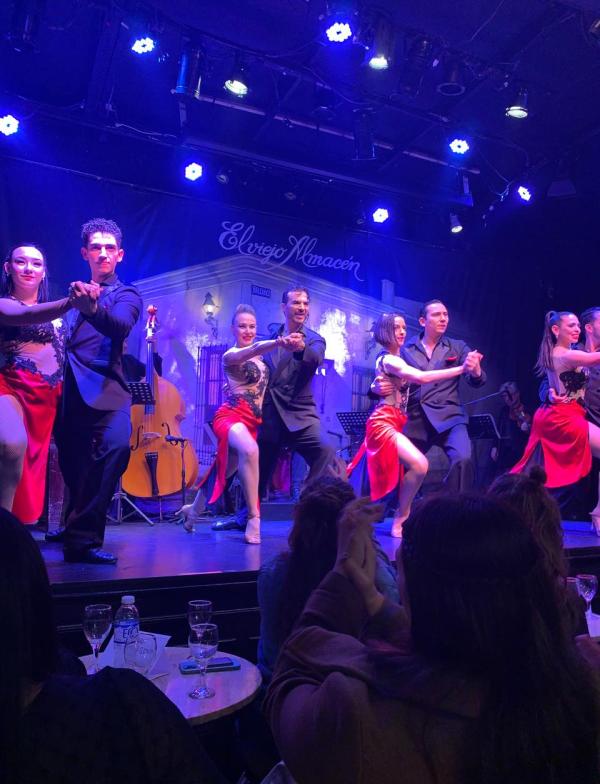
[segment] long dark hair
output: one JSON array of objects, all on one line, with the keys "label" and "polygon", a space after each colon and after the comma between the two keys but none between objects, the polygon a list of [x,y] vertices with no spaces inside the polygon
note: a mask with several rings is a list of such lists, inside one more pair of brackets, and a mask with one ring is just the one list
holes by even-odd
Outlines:
[{"label": "long dark hair", "polygon": [[548,311],[545,316],[543,334],[539,349],[536,363],[534,369],[538,376],[543,376],[549,370],[554,370],[554,365],[552,351],[556,343],[556,338],[552,331],[552,327],[559,324],[562,318],[567,316],[572,315],[572,311]]},{"label": "long dark hair", "polygon": [[20,247],[32,247],[36,249],[41,253],[44,260],[44,268],[45,274],[38,288],[37,302],[45,302],[49,300],[49,287],[48,272],[45,252],[38,244],[29,242],[21,242],[11,247],[1,267],[0,274],[0,297],[8,297],[13,295],[13,282],[11,276],[5,269],[5,263],[11,261],[14,251]]},{"label": "long dark hair", "polygon": [[599,719],[597,683],[579,656],[569,632],[569,622],[556,599],[551,578],[529,529],[510,506],[490,497],[462,495],[451,497],[433,497],[418,507],[404,525],[401,555],[410,610],[413,646],[418,656],[433,668],[457,672],[483,683],[484,698],[477,743],[473,745],[473,760],[463,780],[480,784],[537,784],[543,780],[557,784],[590,784],[598,782],[598,759],[597,738]]},{"label": "long dark hair", "polygon": [[38,546],[24,526],[8,511],[0,508],[0,621],[4,642],[0,649],[0,735],[0,780],[10,782],[19,780],[16,755],[23,704],[23,686],[28,683],[43,683],[56,668],[57,656],[57,643],[51,591],[45,566]]},{"label": "long dark hair", "polygon": [[337,552],[337,520],[343,508],[356,497],[353,488],[344,480],[331,476],[321,476],[305,487],[294,510],[293,525],[288,538],[289,552],[281,556],[287,560],[287,568],[278,615],[277,631],[282,641],[286,638],[300,615],[309,596],[334,565]]}]

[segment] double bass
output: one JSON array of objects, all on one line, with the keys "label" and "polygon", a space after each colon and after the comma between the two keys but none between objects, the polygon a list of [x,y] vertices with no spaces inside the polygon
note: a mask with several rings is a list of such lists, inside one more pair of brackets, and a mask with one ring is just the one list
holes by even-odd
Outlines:
[{"label": "double bass", "polygon": [[131,452],[129,464],[122,478],[122,487],[128,494],[142,498],[163,497],[182,490],[182,451],[185,470],[185,484],[187,489],[195,483],[198,473],[198,460],[191,443],[186,441],[182,450],[180,423],[185,417],[185,404],[174,384],[160,377],[154,368],[155,338],[158,327],[156,306],[151,305],[147,307],[148,316],[146,327],[146,382],[153,392],[153,404],[133,405],[131,410],[132,430],[130,445]]}]

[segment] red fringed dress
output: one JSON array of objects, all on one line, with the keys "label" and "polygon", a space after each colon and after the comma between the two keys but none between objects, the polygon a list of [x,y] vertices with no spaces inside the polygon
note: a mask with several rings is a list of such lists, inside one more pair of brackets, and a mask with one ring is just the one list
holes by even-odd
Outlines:
[{"label": "red fringed dress", "polygon": [[214,469],[216,473],[215,484],[208,503],[214,503],[222,495],[226,482],[226,473],[228,458],[228,436],[230,428],[238,422],[245,425],[253,438],[257,439],[258,429],[261,423],[262,404],[267,386],[269,371],[267,366],[260,357],[254,357],[238,365],[227,364],[226,354],[224,360],[224,370],[227,381],[227,398],[217,411],[211,424],[217,439],[217,456],[212,466],[201,480],[199,486],[203,486]]},{"label": "red fringed dress", "polygon": [[34,524],[42,514],[45,496],[48,449],[61,391],[64,355],[65,329],[61,318],[38,325],[0,328],[0,396],[9,395],[15,397],[22,408],[27,439],[27,445],[21,479],[17,487],[12,511],[18,519],[27,524]]},{"label": "red fringed dress", "polygon": [[348,467],[348,471],[350,475],[365,454],[370,487],[370,496],[373,501],[377,501],[392,491],[397,489],[403,477],[404,468],[399,459],[396,438],[397,434],[401,433],[407,420],[407,410],[409,386],[408,381],[401,381],[398,377],[384,372],[382,368],[382,362],[388,352],[383,352],[376,359],[376,372],[385,375],[394,385],[394,391],[380,402],[371,414],[366,424],[365,439],[359,450]]},{"label": "red fringed dress", "polygon": [[560,373],[556,378],[549,375],[549,383],[558,393],[567,395],[567,402],[543,405],[534,414],[530,435],[522,459],[511,469],[510,473],[519,473],[525,471],[535,464],[542,465],[547,475],[546,488],[556,488],[574,484],[590,472],[592,460],[589,438],[589,428],[583,405],[583,398],[587,375],[584,371],[571,370]]}]

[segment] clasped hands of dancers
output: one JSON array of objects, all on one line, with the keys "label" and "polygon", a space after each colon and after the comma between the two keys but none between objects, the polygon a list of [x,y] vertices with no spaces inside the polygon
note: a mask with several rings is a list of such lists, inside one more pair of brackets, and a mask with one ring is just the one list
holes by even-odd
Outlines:
[{"label": "clasped hands of dancers", "polygon": [[[64,543],[65,560],[114,564],[116,557],[102,550],[106,514],[116,483],[128,464],[131,398],[121,368],[123,342],[141,313],[142,303],[137,289],[118,280],[115,269],[124,257],[121,231],[113,221],[94,219],[83,226],[81,254],[90,266],[91,282],[72,282],[67,298],[48,303],[48,274],[43,252],[35,245],[23,244],[12,249],[3,265],[0,291],[0,503],[26,523],[35,523],[42,512],[49,439],[55,418],[60,467],[69,492],[65,528],[48,537]],[[238,305],[231,322],[235,343],[223,356],[228,396],[212,421],[218,444],[212,502],[223,492],[227,476],[237,468],[247,509],[246,542],[260,543],[260,499],[269,481],[282,445],[290,445],[308,461],[311,479],[329,469],[335,452],[321,437],[320,421],[311,389],[312,379],[325,354],[325,340],[306,326],[311,300],[305,287],[295,286],[282,293],[283,322],[267,340],[256,341],[256,313],[250,305]],[[459,400],[458,381],[461,374],[475,388],[486,382],[479,352],[445,335],[450,316],[440,300],[425,303],[418,319],[423,332],[407,341],[405,319],[397,313],[383,314],[374,325],[375,340],[383,347],[375,362],[376,377],[371,389],[379,401],[369,418],[362,453],[366,458],[373,501],[397,491],[392,534],[399,537],[413,499],[429,468],[425,453],[434,443],[445,450],[451,465],[445,482],[453,489],[468,490],[473,476],[467,417]],[[550,488],[567,484],[588,472],[592,454],[600,454],[600,428],[586,421],[580,402],[585,379],[581,369],[600,366],[600,308],[592,310],[586,323],[586,350],[571,349],[581,333],[575,315],[565,312],[548,314],[537,368],[548,375],[551,399],[536,414],[524,457],[512,471],[523,470],[542,451]],[[203,502],[201,489],[193,503],[182,508],[186,530],[190,530]],[[557,449],[569,446],[569,466],[557,462]]]}]

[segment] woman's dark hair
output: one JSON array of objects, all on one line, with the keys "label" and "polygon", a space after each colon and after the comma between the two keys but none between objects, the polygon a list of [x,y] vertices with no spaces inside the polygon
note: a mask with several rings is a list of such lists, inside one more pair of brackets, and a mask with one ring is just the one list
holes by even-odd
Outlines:
[{"label": "woman's dark hair", "polygon": [[23,687],[28,682],[43,683],[57,667],[57,641],[54,621],[53,602],[47,572],[38,546],[24,526],[8,511],[0,508],[0,625],[4,641],[0,649],[0,721],[0,781],[18,781],[15,756],[18,746],[19,728],[23,705]]},{"label": "woman's dark hair", "polygon": [[511,506],[522,518],[532,533],[546,563],[550,575],[563,581],[569,572],[563,549],[563,536],[560,511],[558,505],[545,488],[546,474],[542,466],[533,466],[529,473],[505,474],[497,478],[489,488],[488,495],[502,500]]},{"label": "woman's dark hair", "polygon": [[543,336],[540,345],[537,360],[534,369],[538,376],[543,376],[547,370],[554,370],[554,364],[552,356],[552,351],[556,343],[556,338],[552,331],[552,327],[558,325],[563,318],[568,316],[573,315],[572,311],[548,311],[545,316]]},{"label": "woman's dark hair", "polygon": [[8,297],[13,295],[13,284],[11,276],[5,269],[6,262],[10,262],[16,249],[22,247],[32,247],[36,249],[41,253],[44,260],[44,266],[45,274],[43,279],[40,283],[38,290],[37,302],[45,302],[49,300],[49,278],[45,252],[38,244],[29,242],[21,242],[11,247],[1,267],[0,274],[0,297]]},{"label": "woman's dark hair", "polygon": [[443,668],[470,677],[483,684],[483,704],[473,762],[463,780],[480,784],[535,784],[542,781],[557,784],[590,784],[598,781],[597,735],[599,723],[597,684],[578,654],[568,630],[570,625],[556,599],[552,579],[529,528],[511,507],[489,496],[461,495],[450,497],[432,497],[421,504],[404,524],[401,556],[410,610],[412,642],[417,655],[434,669]]},{"label": "woman's dark hair", "polygon": [[334,476],[321,476],[305,487],[295,507],[293,525],[288,538],[289,552],[283,556],[287,559],[287,567],[278,616],[278,630],[281,641],[286,638],[300,615],[309,596],[335,564],[337,550],[337,520],[344,507],[356,497],[353,489],[348,482]]},{"label": "woman's dark hair", "polygon": [[404,315],[398,313],[383,313],[378,317],[373,326],[373,336],[376,342],[386,348],[396,345],[395,330],[395,318],[401,318],[405,321]]}]

